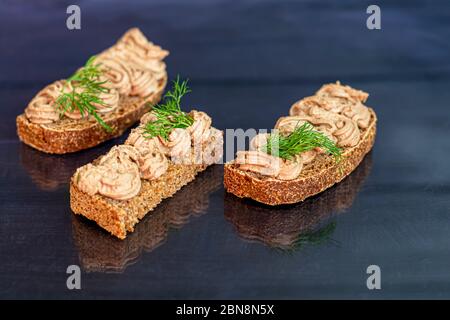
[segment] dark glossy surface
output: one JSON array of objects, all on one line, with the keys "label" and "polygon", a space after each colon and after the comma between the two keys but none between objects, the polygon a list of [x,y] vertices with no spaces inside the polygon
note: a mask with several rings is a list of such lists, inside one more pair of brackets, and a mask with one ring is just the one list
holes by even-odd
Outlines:
[{"label": "dark glossy surface", "polygon": [[[55,2],[2,1],[0,13],[0,268],[0,298],[389,298],[450,297],[450,168],[450,59],[450,8],[447,1],[407,1],[378,2],[382,9],[382,31],[368,31],[365,26],[367,4],[360,1],[279,1],[193,1],[189,6],[181,1],[134,1],[133,5],[117,1],[82,2],[82,30],[71,32],[65,29],[65,7],[77,1]],[[38,90],[49,82],[68,75],[88,57],[110,45],[130,26],[138,26],[155,42],[172,51],[167,61],[171,79],[178,73],[191,79],[192,92],[184,104],[208,111],[218,128],[270,128],[297,98],[312,94],[322,83],[338,80],[371,93],[369,104],[375,108],[379,117],[378,134],[374,150],[353,175],[337,186],[301,204],[271,209],[227,195],[223,191],[221,166],[211,168],[172,199],[164,202],[152,215],[145,218],[125,242],[113,239],[91,223],[71,214],[67,182],[76,167],[93,160],[124,137],[78,154],[63,156],[48,156],[22,145],[15,135],[15,117]],[[76,263],[82,267],[82,291],[66,290],[66,267]],[[366,287],[366,267],[372,264],[380,265],[382,272],[382,291],[369,291]]]}]

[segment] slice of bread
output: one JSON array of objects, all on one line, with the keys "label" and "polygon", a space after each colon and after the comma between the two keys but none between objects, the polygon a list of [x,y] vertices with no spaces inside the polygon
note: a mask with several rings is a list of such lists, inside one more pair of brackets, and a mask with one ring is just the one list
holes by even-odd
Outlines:
[{"label": "slice of bread", "polygon": [[[139,84],[139,90],[144,91],[141,95],[137,94],[135,88],[119,92],[118,105],[114,110],[100,115],[103,120],[112,130],[108,131],[91,116],[78,119],[72,119],[64,115],[56,121],[42,122],[31,122],[26,111],[16,118],[17,134],[22,142],[38,150],[52,154],[64,154],[78,151],[95,146],[105,141],[119,136],[140,119],[142,115],[150,110],[152,106],[160,101],[167,82],[167,74],[162,59],[169,53],[148,41],[139,29],[131,28],[121,37],[118,42],[98,55],[100,66],[109,56],[114,57],[120,62],[121,69],[127,76],[127,80],[123,81],[132,88],[131,77],[132,70],[147,71],[141,64],[152,62],[155,57],[141,57],[133,52],[132,56],[126,54],[139,47],[136,42],[143,42],[158,51],[161,60],[158,66],[152,65],[152,68],[163,68],[162,71],[151,70],[150,74],[159,74],[152,84]],[[140,59],[139,66],[135,61],[138,57]],[[141,83],[143,79],[138,79],[135,83]],[[114,76],[118,77],[116,72],[109,79]],[[149,87],[153,91],[148,91]],[[46,111],[37,111],[43,113]]]},{"label": "slice of bread", "polygon": [[136,223],[146,215],[149,211],[153,209],[163,200],[172,196],[181,188],[193,180],[198,173],[206,169],[207,165],[187,165],[170,163],[167,172],[159,178],[155,180],[146,180],[142,179],[142,184],[140,193],[132,199],[124,201],[116,200],[96,194],[92,196],[80,190],[75,183],[75,177],[71,178],[70,191],[70,202],[71,208],[75,214],[80,214],[91,220],[93,220],[100,226],[115,236],[121,239],[125,239],[127,232],[132,232]]},{"label": "slice of bread", "polygon": [[119,107],[115,110],[103,116],[103,120],[113,129],[111,132],[106,131],[95,119],[83,119],[77,120],[66,118],[51,124],[37,124],[30,122],[24,114],[19,115],[16,120],[18,136],[22,142],[34,148],[47,153],[56,154],[64,154],[78,151],[93,147],[107,140],[120,136],[130,127],[140,119],[144,113],[148,112],[152,106],[160,101],[167,82],[167,78],[159,82],[158,91],[154,94],[144,99],[135,96],[123,97],[120,98]]},{"label": "slice of bread", "polygon": [[375,140],[377,119],[374,111],[369,107],[371,118],[368,128],[361,129],[361,138],[357,145],[350,147],[344,149],[342,160],[337,164],[332,157],[325,155],[319,155],[310,163],[305,165],[299,177],[293,180],[286,181],[268,177],[251,172],[240,170],[232,161],[226,164],[224,170],[224,185],[227,191],[241,198],[250,198],[262,203],[273,206],[276,205],[297,203],[311,196],[319,193],[339,182],[352,172],[359,164],[367,153],[371,150]]}]

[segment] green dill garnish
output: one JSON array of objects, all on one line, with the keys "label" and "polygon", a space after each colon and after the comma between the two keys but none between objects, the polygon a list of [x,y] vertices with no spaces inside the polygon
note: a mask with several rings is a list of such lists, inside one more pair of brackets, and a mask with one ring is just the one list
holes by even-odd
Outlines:
[{"label": "green dill garnish", "polygon": [[[101,105],[106,105],[100,97],[100,94],[109,92],[109,89],[103,86],[107,81],[100,81],[100,77],[103,71],[100,68],[100,64],[94,64],[95,56],[91,56],[86,63],[84,67],[80,69],[67,79],[60,95],[55,101],[57,109],[61,115],[67,112],[72,112],[77,109],[83,117],[86,114],[91,114],[108,132],[112,131],[112,128],[106,124],[103,120],[97,113],[97,108],[94,104]],[[69,92],[64,92],[66,85],[73,89]]]},{"label": "green dill garnish", "polygon": [[292,133],[286,136],[283,135],[278,132],[271,133],[268,138],[267,143],[263,146],[262,150],[267,153],[281,158],[290,160],[299,154],[313,149],[319,147],[329,154],[333,156],[338,163],[340,161],[342,154],[342,150],[329,138],[321,132],[314,130],[314,127],[310,123],[306,122],[299,126],[297,126]]},{"label": "green dill garnish", "polygon": [[332,222],[317,230],[308,232],[303,234],[299,234],[294,244],[296,248],[302,247],[306,244],[319,245],[324,243],[330,240],[332,234],[336,228],[336,222]]},{"label": "green dill garnish", "polygon": [[338,245],[339,243],[331,237],[336,228],[336,222],[333,221],[321,228],[317,230],[312,230],[305,233],[301,233],[297,235],[297,237],[293,243],[286,247],[282,246],[276,247],[277,249],[281,249],[281,251],[290,254],[294,253],[294,252],[303,248],[308,245],[321,245],[327,243]]},{"label": "green dill garnish", "polygon": [[173,90],[167,92],[164,97],[164,102],[153,107],[151,112],[156,116],[156,120],[146,124],[144,132],[146,137],[151,138],[159,136],[168,141],[169,136],[173,129],[178,128],[186,128],[192,125],[194,121],[192,117],[186,113],[182,111],[180,106],[181,98],[187,93],[191,92],[187,85],[187,80],[180,83],[179,77],[173,82]]},{"label": "green dill garnish", "polygon": [[271,248],[281,253],[290,255],[308,246],[314,246],[319,245],[330,244],[338,246],[339,242],[332,238],[332,234],[333,234],[335,230],[337,225],[334,220],[326,225],[317,229],[311,229],[303,231],[296,235],[292,242],[286,244],[280,243],[268,244]]}]

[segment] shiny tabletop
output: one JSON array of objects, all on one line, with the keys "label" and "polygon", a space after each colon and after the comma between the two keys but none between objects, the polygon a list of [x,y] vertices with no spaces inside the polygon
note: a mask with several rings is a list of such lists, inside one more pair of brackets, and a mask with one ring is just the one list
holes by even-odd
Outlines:
[{"label": "shiny tabletop", "polygon": [[[450,298],[450,56],[450,7],[445,1],[409,1],[405,8],[400,1],[380,1],[382,30],[370,30],[366,28],[367,6],[356,0],[339,2],[331,1],[200,1],[136,1],[126,2],[113,0],[97,2],[78,1],[82,11],[82,30],[68,31],[65,24],[67,2],[46,2],[4,1],[0,6],[0,236],[0,298],[149,298],[184,299],[383,298]],[[236,128],[271,128],[279,116],[286,115],[292,102],[315,92],[323,84],[337,80],[370,93],[368,105],[375,109],[379,118],[376,142],[373,150],[352,174],[339,184],[297,205],[269,207],[224,192],[222,165],[212,166],[170,199],[166,200],[138,224],[135,231],[122,241],[114,238],[86,219],[72,214],[69,203],[68,182],[74,171],[123,141],[126,135],[82,152],[61,156],[44,154],[20,143],[16,135],[15,119],[39,89],[54,80],[68,76],[90,56],[111,45],[124,31],[133,26],[140,27],[152,41],[171,51],[167,61],[170,80],[178,75],[189,79],[192,92],[183,103],[185,109],[202,109],[212,116],[214,125],[222,130]],[[81,290],[67,290],[68,265],[78,265],[81,269]],[[380,266],[381,290],[369,290],[367,267],[372,265]]]}]

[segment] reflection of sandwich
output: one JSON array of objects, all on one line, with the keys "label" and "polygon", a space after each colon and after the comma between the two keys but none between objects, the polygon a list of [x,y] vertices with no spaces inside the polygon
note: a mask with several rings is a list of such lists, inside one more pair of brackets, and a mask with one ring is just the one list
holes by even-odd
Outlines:
[{"label": "reflection of sandwich", "polygon": [[104,141],[120,136],[142,116],[148,109],[152,105],[159,101],[167,81],[167,74],[163,60],[169,53],[148,41],[139,29],[134,28],[127,31],[115,45],[92,58],[72,76],[65,80],[59,80],[45,87],[31,100],[23,114],[19,115],[16,120],[18,137],[26,144],[34,148],[47,153],[64,154],[89,148],[97,145]]},{"label": "reflection of sandwich", "polygon": [[98,150],[92,149],[87,150],[83,153],[71,154],[56,156],[40,152],[24,144],[20,144],[20,160],[22,165],[37,187],[46,191],[54,191],[63,186],[67,185],[71,177],[77,168],[85,164],[98,156]]},{"label": "reflection of sandwich", "polygon": [[193,110],[188,113],[181,110],[181,98],[190,91],[187,86],[187,82],[181,82],[177,79],[174,83],[173,90],[166,93],[164,101],[142,117],[140,126],[133,130],[123,145],[115,146],[106,154],[94,161],[78,169],[70,181],[70,205],[74,213],[83,215],[122,240],[145,215],[165,199],[171,197],[184,186],[195,179],[196,175],[221,159],[223,151],[223,132],[213,127],[211,118],[204,112]]},{"label": "reflection of sandwich", "polygon": [[169,201],[161,203],[152,214],[144,218],[136,227],[135,231],[124,240],[117,239],[100,229],[93,223],[81,217],[73,215],[73,233],[74,241],[78,249],[81,266],[88,272],[123,272],[128,265],[134,264],[143,251],[151,251],[163,243],[168,235],[169,228],[180,228],[188,222],[191,216],[198,216],[204,214],[209,207],[209,195],[220,188],[223,172],[220,166],[216,165],[209,168],[195,180],[182,189]]},{"label": "reflection of sandwich", "polygon": [[268,205],[276,205],[296,203],[321,192],[339,182],[353,171],[371,149],[375,139],[377,118],[373,110],[363,105],[368,97],[367,93],[338,83],[325,85],[313,96],[305,98],[295,103],[290,110],[290,116],[280,118],[275,125],[276,131],[269,134],[259,134],[250,142],[250,151],[238,151],[236,159],[226,164],[224,171],[224,184],[227,191],[241,198],[249,198]]},{"label": "reflection of sandwich", "polygon": [[328,238],[334,229],[334,222],[330,223],[329,219],[334,213],[345,210],[351,206],[360,187],[370,171],[372,161],[370,153],[356,170],[339,184],[318,195],[293,206],[280,206],[276,208],[259,204],[247,199],[240,199],[227,194],[225,198],[225,216],[235,227],[239,235],[245,239],[260,241],[270,246],[285,249],[290,249],[306,243],[318,243]]}]

